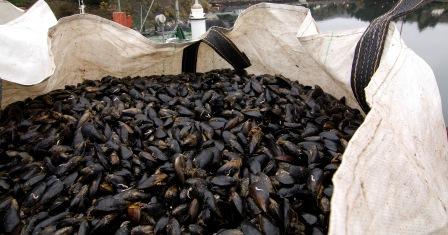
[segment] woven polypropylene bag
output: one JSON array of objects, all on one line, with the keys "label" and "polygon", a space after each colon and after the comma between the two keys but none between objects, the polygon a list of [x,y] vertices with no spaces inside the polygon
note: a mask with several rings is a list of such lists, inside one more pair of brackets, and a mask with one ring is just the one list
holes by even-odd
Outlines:
[{"label": "woven polypropylene bag", "polygon": [[[349,143],[343,157],[343,162],[333,178],[334,188],[330,226],[330,234],[422,234],[447,232],[448,214],[446,210],[448,203],[448,144],[438,88],[431,68],[404,44],[395,26],[391,24],[380,65],[366,90],[366,97],[371,109],[364,121]],[[259,4],[249,8],[241,14],[232,30],[226,34],[251,60],[252,66],[247,69],[249,73],[262,74],[279,74],[307,85],[319,85],[327,92],[338,98],[345,97],[350,106],[358,108],[350,86],[350,75],[356,44],[365,29],[320,34],[308,9],[302,7],[271,4]],[[56,66],[55,72],[49,79],[35,86],[22,86],[5,82],[3,105],[61,88],[68,84],[76,84],[86,79],[95,80],[110,75],[119,77],[161,74],[177,74],[181,72],[183,48],[189,44],[154,44],[137,32],[93,15],[77,15],[61,19],[50,31],[51,48]],[[198,72],[231,67],[205,44],[200,46],[198,60]]]}]

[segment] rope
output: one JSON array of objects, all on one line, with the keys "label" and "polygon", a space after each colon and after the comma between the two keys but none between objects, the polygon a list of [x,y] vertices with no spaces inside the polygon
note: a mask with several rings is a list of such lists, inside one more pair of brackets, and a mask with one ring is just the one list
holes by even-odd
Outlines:
[{"label": "rope", "polygon": [[330,38],[330,42],[328,44],[326,52],[324,61],[324,65],[325,65],[327,60],[331,44],[332,44],[333,37],[333,33],[332,31]]},{"label": "rope", "polygon": [[144,25],[146,21],[150,11],[153,5],[154,1],[155,0],[152,0],[151,4],[148,10],[144,19],[143,23],[140,28],[140,32],[142,32],[143,28]]}]

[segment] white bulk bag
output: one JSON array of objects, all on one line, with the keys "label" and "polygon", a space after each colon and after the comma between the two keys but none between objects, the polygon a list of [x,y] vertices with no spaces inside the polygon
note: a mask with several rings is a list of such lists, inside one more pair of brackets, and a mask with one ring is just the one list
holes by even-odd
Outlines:
[{"label": "white bulk bag", "polygon": [[[3,13],[0,13],[0,79],[24,85],[34,85],[39,83],[53,74],[55,67],[50,50],[48,38],[48,30],[57,23],[56,17],[44,0],[40,0],[24,13],[20,11],[9,3],[0,2],[3,7]],[[1,22],[8,19],[11,20],[3,23]]]},{"label": "white bulk bag", "polygon": [[[330,234],[412,234],[447,233],[448,212],[448,146],[439,92],[432,70],[426,63],[404,44],[397,29],[393,24],[389,28],[388,35],[379,67],[366,90],[367,101],[371,108],[363,123],[351,140],[343,156],[343,162],[333,179],[334,189],[330,226]],[[249,73],[262,74],[279,74],[307,85],[318,85],[337,98],[346,97],[348,104],[359,109],[350,85],[350,77],[355,48],[365,29],[320,34],[308,9],[302,7],[264,3],[250,7],[240,15],[233,29],[226,34],[251,61],[252,66],[247,69]],[[93,15],[76,15],[59,20],[58,24],[49,31],[56,65],[55,73],[47,80],[35,86],[22,86],[8,82],[4,84],[3,107],[9,103],[63,88],[68,84],[76,84],[87,79],[96,80],[108,75],[120,77],[181,73],[183,49],[189,44],[168,44],[162,45],[153,43],[135,31]],[[206,71],[231,66],[203,43],[199,48],[198,71]]]}]

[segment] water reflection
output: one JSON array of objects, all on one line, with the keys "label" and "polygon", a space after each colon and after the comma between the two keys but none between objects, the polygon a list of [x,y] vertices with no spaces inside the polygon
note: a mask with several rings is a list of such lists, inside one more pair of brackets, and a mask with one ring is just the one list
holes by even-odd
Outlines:
[{"label": "water reflection", "polygon": [[[357,1],[353,3],[337,4],[336,3],[311,5],[308,7],[312,10],[314,18],[319,21],[335,17],[344,17],[342,16],[352,17],[364,21],[371,21],[386,12],[393,7],[394,3],[390,1]],[[448,22],[448,3],[437,2],[433,2],[419,9],[413,13],[403,18],[404,21],[409,22],[417,22],[418,28],[420,31],[428,27],[434,27],[440,22]]]},{"label": "water reflection", "polygon": [[434,27],[439,23],[448,23],[448,3],[432,3],[418,10],[414,13],[406,17],[405,21],[417,22],[419,30],[422,30],[428,27]]},{"label": "water reflection", "polygon": [[[306,4],[305,6],[311,9],[313,16],[316,21],[321,21],[333,18],[341,18],[345,17],[350,18],[354,18],[368,22],[382,15],[394,6],[396,1],[385,0],[383,1],[363,1],[357,0],[355,1],[344,1],[343,3],[339,3],[322,1]],[[440,2],[433,2],[420,9],[402,19],[407,22],[417,22],[418,28],[420,31],[428,27],[434,27],[440,22],[448,23],[448,3]],[[232,26],[238,15],[243,10],[250,6],[250,4],[234,4],[230,5],[216,5],[211,9],[217,12],[215,20],[210,22],[210,26],[216,24],[220,26]],[[286,1],[285,4],[299,5],[298,1]]]},{"label": "water reflection", "polygon": [[370,21],[383,14],[394,5],[394,1],[352,1],[341,4],[341,3],[315,4],[309,4],[308,7],[312,10],[313,16],[316,20],[324,20],[330,18],[345,16],[349,17],[353,17],[359,19],[363,21]]}]

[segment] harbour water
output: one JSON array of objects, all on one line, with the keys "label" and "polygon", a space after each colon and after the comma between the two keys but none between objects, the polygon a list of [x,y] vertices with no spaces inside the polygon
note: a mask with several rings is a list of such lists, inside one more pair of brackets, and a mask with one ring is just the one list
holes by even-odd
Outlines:
[{"label": "harbour water", "polygon": [[[445,121],[448,125],[448,17],[448,3],[435,2],[427,5],[421,9],[396,22],[397,27],[401,30],[403,38],[408,47],[412,49],[431,66],[435,74],[440,91],[444,111]],[[311,10],[313,16],[317,22],[320,32],[328,32],[363,27],[367,27],[370,21],[383,14],[392,7],[393,3],[389,1],[362,1],[326,2],[315,3],[307,5]],[[219,11],[222,15],[225,12],[230,13],[226,16],[221,16],[223,26],[231,26],[236,18],[235,12],[239,12],[250,5],[245,4],[239,5],[221,6]],[[285,4],[291,4],[298,5],[300,1],[293,1]]]}]

